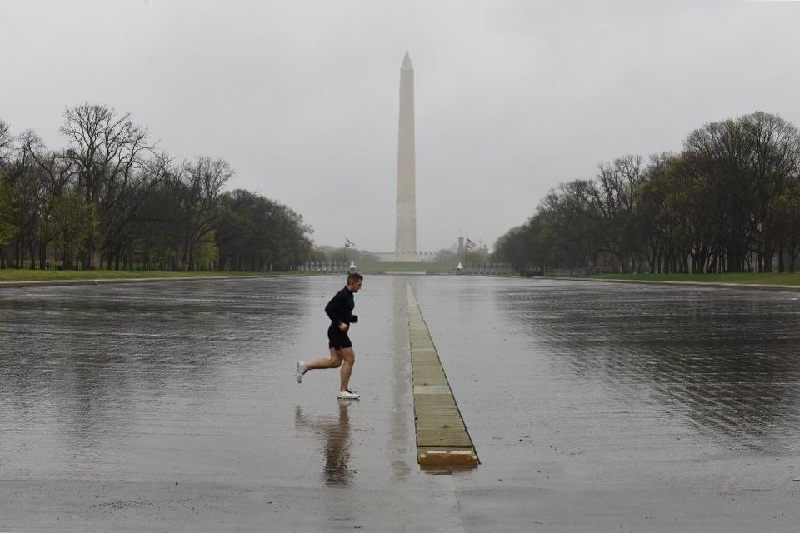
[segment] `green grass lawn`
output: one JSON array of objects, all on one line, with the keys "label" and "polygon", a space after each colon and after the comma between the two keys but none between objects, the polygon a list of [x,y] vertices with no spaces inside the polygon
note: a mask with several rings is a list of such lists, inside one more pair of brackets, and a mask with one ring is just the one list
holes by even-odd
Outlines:
[{"label": "green grass lawn", "polygon": [[[212,277],[298,275],[307,275],[328,274],[328,272],[214,272],[209,271],[199,272],[147,271],[124,271],[96,270],[74,271],[15,269],[0,269],[0,282],[52,281],[149,278],[202,277]],[[424,272],[430,274],[439,274],[453,272],[456,263],[445,262],[365,262],[358,264],[358,271],[365,275],[399,272]],[[339,275],[346,276],[342,271]]]},{"label": "green grass lawn", "polygon": [[800,273],[773,273],[763,272],[761,273],[733,273],[711,274],[600,274],[592,276],[593,278],[615,280],[646,281],[691,282],[772,285],[800,286]]},{"label": "green grass lawn", "polygon": [[184,272],[162,271],[149,271],[145,272],[133,271],[88,270],[80,271],[34,270],[26,269],[0,269],[0,282],[41,281],[95,280],[104,279],[164,278],[226,276],[224,277],[239,276],[264,276],[268,273],[211,272]]},{"label": "green grass lawn", "polygon": [[[316,273],[306,272],[222,272],[124,271],[94,270],[78,271],[38,270],[22,269],[0,269],[0,282],[52,281],[149,278],[223,277],[240,277],[290,275],[316,275]],[[800,273],[725,273],[723,274],[599,274],[590,276],[595,279],[666,282],[691,282],[800,286]],[[358,264],[359,272],[368,275],[401,272],[424,272],[428,274],[444,274],[453,272],[454,266],[451,262],[372,262]],[[343,277],[346,273],[337,273]]]},{"label": "green grass lawn", "polygon": [[458,262],[388,262],[361,262],[357,263],[358,271],[363,274],[379,274],[397,272],[424,272],[428,274],[441,274],[453,272]]}]

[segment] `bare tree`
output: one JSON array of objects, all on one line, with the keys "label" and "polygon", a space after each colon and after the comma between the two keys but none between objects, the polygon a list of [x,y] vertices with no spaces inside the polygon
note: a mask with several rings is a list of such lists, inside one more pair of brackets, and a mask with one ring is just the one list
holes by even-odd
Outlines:
[{"label": "bare tree", "polygon": [[119,114],[115,109],[104,106],[85,103],[64,111],[65,122],[60,130],[69,143],[68,155],[76,167],[78,189],[82,194],[86,205],[96,205],[101,225],[101,242],[90,241],[85,264],[88,269],[98,266],[100,252],[107,251],[109,261],[115,245],[115,238],[130,219],[129,215],[120,217],[120,208],[136,185],[135,180],[146,159],[152,152],[153,146],[148,143],[148,131],[133,124],[130,113]]},{"label": "bare tree", "polygon": [[171,189],[178,207],[180,240],[179,244],[180,252],[178,269],[194,269],[197,265],[196,260],[205,263],[216,258],[216,245],[214,235],[215,223],[221,214],[219,198],[224,186],[234,174],[230,165],[222,159],[213,160],[208,157],[200,157],[192,162],[184,162],[180,170],[172,174]]},{"label": "bare tree", "polygon": [[11,154],[13,147],[14,137],[11,135],[9,126],[4,121],[0,120],[0,171],[2,170]]}]

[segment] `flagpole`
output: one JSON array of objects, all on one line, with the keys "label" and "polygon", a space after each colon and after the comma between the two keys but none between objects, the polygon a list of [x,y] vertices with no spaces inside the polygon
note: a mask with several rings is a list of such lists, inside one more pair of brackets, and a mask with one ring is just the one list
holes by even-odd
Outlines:
[{"label": "flagpole", "polygon": [[349,273],[350,269],[350,265],[347,265],[347,249],[351,247],[355,247],[355,243],[352,242],[349,238],[350,237],[346,237],[345,240],[345,247],[344,254],[345,264],[348,271]]}]

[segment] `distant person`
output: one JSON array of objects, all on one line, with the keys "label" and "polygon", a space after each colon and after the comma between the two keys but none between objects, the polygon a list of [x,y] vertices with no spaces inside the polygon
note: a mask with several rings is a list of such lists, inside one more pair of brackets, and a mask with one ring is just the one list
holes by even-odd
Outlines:
[{"label": "distant person", "polygon": [[302,383],[303,376],[308,370],[335,368],[341,367],[340,387],[337,397],[343,399],[358,399],[359,395],[349,389],[349,382],[355,360],[355,356],[348,333],[351,324],[357,322],[357,316],[352,313],[354,306],[354,294],[360,290],[363,282],[363,276],[355,271],[348,274],[346,286],[335,294],[325,307],[325,312],[332,321],[327,331],[329,341],[330,357],[306,363],[302,361],[296,362],[296,378],[298,383]]}]

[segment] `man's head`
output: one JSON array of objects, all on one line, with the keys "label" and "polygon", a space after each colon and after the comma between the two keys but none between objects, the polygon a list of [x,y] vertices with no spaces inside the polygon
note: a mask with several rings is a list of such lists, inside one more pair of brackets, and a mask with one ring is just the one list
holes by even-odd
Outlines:
[{"label": "man's head", "polygon": [[362,285],[363,281],[363,276],[356,272],[350,272],[347,277],[347,288],[352,292],[358,292]]}]

